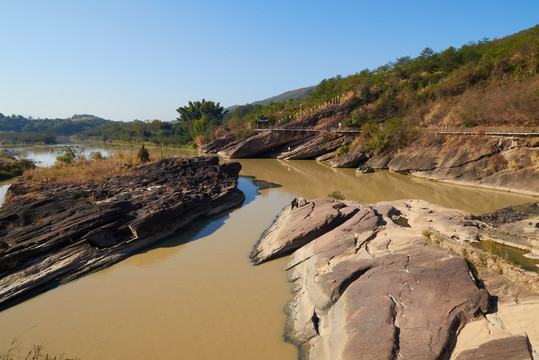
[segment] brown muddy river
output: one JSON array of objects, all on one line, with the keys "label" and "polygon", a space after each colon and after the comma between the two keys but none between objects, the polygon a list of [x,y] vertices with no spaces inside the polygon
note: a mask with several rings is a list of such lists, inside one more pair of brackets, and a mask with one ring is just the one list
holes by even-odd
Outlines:
[{"label": "brown muddy river", "polygon": [[248,256],[253,245],[283,207],[298,195],[307,198],[322,197],[337,189],[347,198],[368,203],[406,198],[420,198],[449,207],[464,209],[476,214],[515,204],[536,200],[532,197],[504,192],[450,185],[384,172],[356,176],[354,169],[336,169],[311,161],[283,161],[266,159],[240,160],[243,166],[242,175],[279,184],[280,187],[258,190],[250,178],[242,177],[239,185],[246,195],[246,201],[242,207],[198,223],[175,237],[113,266],[54,289],[6,310],[0,312],[0,354],[6,351],[13,341],[22,354],[34,345],[43,345],[48,353],[86,359],[297,359],[296,347],[282,341],[286,317],[282,309],[291,298],[284,267],[286,259],[274,261],[257,267],[251,265]]}]

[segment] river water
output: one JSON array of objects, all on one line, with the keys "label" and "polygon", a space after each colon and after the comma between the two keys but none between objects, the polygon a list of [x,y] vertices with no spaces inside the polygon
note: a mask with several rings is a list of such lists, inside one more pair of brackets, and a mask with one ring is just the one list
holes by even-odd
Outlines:
[{"label": "river water", "polygon": [[[504,192],[451,185],[385,172],[357,176],[354,169],[334,169],[314,161],[284,161],[268,159],[239,160],[243,167],[238,187],[247,195],[243,206],[223,214],[201,221],[169,240],[112,266],[46,292],[0,313],[0,354],[8,349],[12,344],[23,352],[35,345],[42,345],[49,353],[89,359],[297,359],[296,347],[282,341],[286,318],[283,309],[292,296],[284,269],[287,259],[276,260],[256,267],[251,265],[248,256],[253,245],[283,207],[287,206],[294,197],[317,198],[338,190],[347,198],[368,203],[406,198],[420,198],[449,207],[462,209],[478,214],[506,206],[537,200],[533,197]],[[54,156],[48,147],[26,149],[24,155],[39,158],[29,153],[38,153],[43,165],[54,162]],[[252,177],[280,185],[264,189],[256,187]],[[116,148],[93,148],[105,154],[112,154]],[[161,149],[150,149],[157,157]]]}]

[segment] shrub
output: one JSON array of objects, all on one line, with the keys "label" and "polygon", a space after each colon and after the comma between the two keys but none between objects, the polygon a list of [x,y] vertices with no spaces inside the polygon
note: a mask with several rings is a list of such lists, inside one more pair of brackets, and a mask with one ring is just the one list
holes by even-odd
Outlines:
[{"label": "shrub", "polygon": [[349,152],[351,148],[351,144],[346,144],[338,148],[338,155],[341,156]]},{"label": "shrub", "polygon": [[329,194],[328,193],[328,197],[338,200],[344,200],[345,198],[345,197],[340,191],[336,190],[337,191],[334,191]]},{"label": "shrub", "polygon": [[57,151],[56,162],[65,164],[69,164],[79,159],[83,159],[84,157],[83,153],[84,149],[81,148],[80,150],[78,146],[62,146],[53,148],[51,151]]},{"label": "shrub", "polygon": [[99,152],[92,152],[90,153],[89,158],[93,160],[97,160],[104,159],[104,157],[101,153],[101,152],[97,151]]},{"label": "shrub", "polygon": [[150,160],[149,152],[147,150],[144,146],[144,144],[143,143],[141,147],[139,150],[137,155],[137,159],[142,163],[149,162]]},{"label": "shrub", "polygon": [[369,123],[362,127],[362,136],[364,140],[363,145],[363,150],[373,155],[376,155],[382,153],[393,152],[408,145],[417,139],[420,135],[418,130],[405,125],[400,118],[393,118],[382,124]]},{"label": "shrub", "polygon": [[35,168],[35,165],[33,161],[26,159],[15,160],[12,156],[8,158],[13,160],[12,161],[4,162],[0,164],[0,180],[4,180],[22,175],[24,171]]},{"label": "shrub", "polygon": [[252,136],[256,135],[256,131],[254,129],[240,128],[239,128],[234,131],[234,133],[235,137],[239,140],[244,140]]}]

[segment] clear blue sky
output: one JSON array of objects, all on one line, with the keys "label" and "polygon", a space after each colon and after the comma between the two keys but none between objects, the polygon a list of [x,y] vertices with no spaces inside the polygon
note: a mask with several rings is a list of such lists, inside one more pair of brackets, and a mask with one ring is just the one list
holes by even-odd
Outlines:
[{"label": "clear blue sky", "polygon": [[76,113],[88,113],[114,120],[152,119],[171,120],[177,116],[175,109],[191,100],[213,100],[227,106],[261,100],[289,90],[317,84],[324,78],[352,74],[366,68],[375,68],[401,56],[416,56],[427,46],[439,51],[451,46],[459,47],[470,41],[504,36],[536,25],[539,21],[539,0],[372,1],[348,0],[325,1],[309,0],[236,1],[98,0],[0,0],[0,112],[6,115],[19,114],[41,117],[68,117]]}]

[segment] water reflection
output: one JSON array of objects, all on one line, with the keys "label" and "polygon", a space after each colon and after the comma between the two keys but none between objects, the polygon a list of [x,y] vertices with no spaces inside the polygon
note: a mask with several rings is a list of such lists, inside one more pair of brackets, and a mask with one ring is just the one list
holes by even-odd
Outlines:
[{"label": "water reflection", "polygon": [[[179,233],[172,236],[168,239],[159,243],[140,252],[140,254],[145,254],[145,256],[139,256],[135,257],[131,264],[142,267],[149,267],[165,260],[183,249],[183,245],[198,240],[203,239],[210,236],[223,226],[230,217],[230,212],[200,219],[185,229],[181,230]],[[242,206],[245,206],[255,200],[259,194],[259,186],[255,185],[252,179],[244,177],[240,177],[238,181],[238,187],[245,195],[245,200]]]},{"label": "water reflection", "polygon": [[1,181],[0,182],[0,206],[3,204],[6,193],[10,185],[18,179],[16,178],[12,178],[12,179]]},{"label": "water reflection", "polygon": [[259,267],[252,266],[248,257],[255,241],[293,195],[279,188],[259,190],[247,179],[240,180],[240,185],[246,192],[249,202],[223,216],[211,219],[207,227],[188,230],[167,244],[182,243],[177,247],[159,246],[131,257],[113,266],[57,288],[0,313],[0,349],[5,348],[13,338],[21,334],[20,345],[24,349],[36,344],[47,344],[47,350],[53,353],[63,353],[83,359],[208,359],[297,359],[297,352],[294,346],[283,342],[283,329],[286,317],[282,310],[291,296],[283,267],[287,259],[278,260]]},{"label": "water reflection", "polygon": [[[288,259],[281,259],[256,267],[252,266],[248,256],[257,239],[293,197],[318,198],[338,189],[348,198],[368,203],[405,198],[421,198],[450,207],[461,208],[477,214],[510,205],[532,201],[533,197],[502,192],[451,185],[385,172],[357,176],[354,169],[337,169],[312,161],[286,161],[267,159],[241,159],[242,169],[239,187],[247,197],[242,207],[200,222],[155,247],[133,256],[111,267],[72,282],[0,312],[0,350],[6,348],[13,338],[23,334],[20,339],[21,348],[27,349],[36,344],[46,345],[51,353],[63,353],[83,359],[221,359],[297,359],[297,351],[293,346],[283,342],[283,331],[286,318],[282,310],[291,296],[283,267]],[[260,190],[247,176],[281,185]],[[56,159],[48,147],[35,152],[49,158],[42,163]],[[169,155],[186,156],[195,154],[171,148]],[[94,147],[91,151],[115,151],[120,148]],[[160,156],[160,148],[149,149],[152,155]]]},{"label": "water reflection", "polygon": [[524,256],[531,251],[528,251],[507,245],[501,244],[496,242],[492,240],[484,240],[476,243],[471,243],[472,246],[491,253],[496,255],[513,264],[521,267],[528,271],[539,272],[539,260],[532,258]]}]

